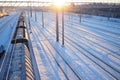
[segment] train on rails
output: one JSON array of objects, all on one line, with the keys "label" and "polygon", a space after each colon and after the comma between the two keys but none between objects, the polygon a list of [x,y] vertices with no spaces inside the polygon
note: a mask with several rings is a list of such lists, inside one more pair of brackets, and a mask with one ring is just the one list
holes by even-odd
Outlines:
[{"label": "train on rails", "polygon": [[5,70],[0,71],[3,72],[0,77],[3,80],[35,80],[35,75],[32,62],[30,53],[28,43],[28,35],[27,31],[24,17],[24,13],[21,13],[20,17],[19,18],[17,26],[13,36],[13,39],[11,41],[11,46],[12,46],[9,54],[5,53],[10,56],[7,56],[6,61],[8,60],[9,61],[3,64],[3,65],[7,65],[6,64],[8,65],[4,67]]},{"label": "train on rails", "polygon": [[13,80],[13,79],[22,80],[26,80],[24,79],[29,80],[33,80],[35,79],[33,67],[31,60],[31,58],[28,45],[28,36],[25,23],[24,14],[25,13],[22,13],[19,19],[17,27],[15,33],[13,37],[12,44],[16,45],[15,46],[13,56],[13,58],[11,62],[11,68],[9,72],[8,79]]}]

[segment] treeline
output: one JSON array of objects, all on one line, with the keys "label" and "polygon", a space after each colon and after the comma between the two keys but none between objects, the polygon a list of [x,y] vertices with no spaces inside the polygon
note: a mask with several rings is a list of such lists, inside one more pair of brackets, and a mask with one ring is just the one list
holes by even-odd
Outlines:
[{"label": "treeline", "polygon": [[120,18],[120,3],[94,3],[82,4],[76,5],[72,3],[71,6],[68,11],[75,12],[76,13],[85,14],[96,15],[110,17]]}]

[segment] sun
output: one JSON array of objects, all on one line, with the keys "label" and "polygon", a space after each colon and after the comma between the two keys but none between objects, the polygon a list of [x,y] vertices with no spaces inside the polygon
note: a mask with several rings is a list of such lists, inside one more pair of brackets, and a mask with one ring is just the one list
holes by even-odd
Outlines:
[{"label": "sun", "polygon": [[65,0],[54,0],[55,7],[56,6],[59,8],[63,7],[65,4]]}]

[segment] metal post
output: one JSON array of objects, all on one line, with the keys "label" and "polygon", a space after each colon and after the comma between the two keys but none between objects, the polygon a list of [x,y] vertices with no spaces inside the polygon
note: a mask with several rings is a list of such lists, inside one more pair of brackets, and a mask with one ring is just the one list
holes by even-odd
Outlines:
[{"label": "metal post", "polygon": [[23,22],[23,27],[24,25],[24,20]]},{"label": "metal post", "polygon": [[30,31],[31,29],[30,19],[28,15],[28,22]]},{"label": "metal post", "polygon": [[81,14],[81,10],[82,12],[81,7],[79,11],[80,22],[81,24],[81,16],[82,18]]},{"label": "metal post", "polygon": [[29,9],[28,11],[28,22],[29,20]]},{"label": "metal post", "polygon": [[43,9],[42,12],[42,26],[44,29],[44,18]]},{"label": "metal post", "polygon": [[108,16],[108,20],[110,20],[111,14],[111,7],[110,5]]},{"label": "metal post", "polygon": [[37,21],[36,10],[35,11],[35,21]]},{"label": "metal post", "polygon": [[80,16],[80,24],[82,20],[81,18],[82,18],[81,14],[79,14]]},{"label": "metal post", "polygon": [[28,22],[30,33],[32,33],[31,28],[31,26],[30,17]]},{"label": "metal post", "polygon": [[[29,14],[30,10],[28,13],[28,20],[29,30],[31,30],[31,26],[30,19],[30,12]],[[31,34],[31,31],[30,32]]]},{"label": "metal post", "polygon": [[[29,12],[30,8],[29,7],[29,2],[28,5],[28,23],[29,21]],[[28,27],[29,27],[29,26],[28,25]]]},{"label": "metal post", "polygon": [[28,3],[28,21],[29,29],[31,29],[30,26],[30,3]]},{"label": "metal post", "polygon": [[62,44],[64,47],[64,6],[62,9]]},{"label": "metal post", "polygon": [[59,34],[58,21],[58,10],[56,8],[56,41],[59,42]]},{"label": "metal post", "polygon": [[32,18],[32,6],[30,2],[30,12]]}]

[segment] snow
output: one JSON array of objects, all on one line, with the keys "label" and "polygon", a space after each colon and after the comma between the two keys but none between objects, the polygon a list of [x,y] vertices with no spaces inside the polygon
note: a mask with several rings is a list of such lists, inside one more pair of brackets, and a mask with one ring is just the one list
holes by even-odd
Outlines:
[{"label": "snow", "polygon": [[3,45],[6,51],[6,49],[7,49],[10,42],[12,38],[12,34],[14,31],[17,24],[18,18],[20,14],[18,13],[14,13],[16,14],[11,14],[8,16],[6,16],[1,19],[0,20],[0,45]]},{"label": "snow", "polygon": [[[42,27],[42,19],[41,12],[37,12],[37,21],[35,21],[34,16],[34,12],[32,18],[30,18],[31,26],[31,28],[28,27],[32,44],[33,50],[39,71],[40,76],[41,80],[64,80],[68,79],[73,80],[80,80],[78,79],[85,80],[119,80],[120,78],[120,36],[119,38],[120,32],[120,26],[119,28],[120,22],[119,24],[120,19],[110,18],[110,20],[109,20],[105,17],[86,15],[82,14],[82,21],[80,24],[79,14],[69,13],[65,13],[65,46],[61,45],[62,40],[61,39],[62,35],[61,34],[62,30],[61,23],[61,17],[59,17],[59,32],[60,38],[59,36],[60,41],[56,43],[56,29],[55,18],[55,14],[51,12],[44,12],[44,18],[45,28]],[[26,10],[26,22],[28,22],[28,14]]]},{"label": "snow", "polygon": [[[15,14],[12,13],[10,14],[8,15],[10,16],[6,16],[0,19],[0,45],[3,45],[6,52],[9,51],[9,45],[11,44],[11,40],[12,40],[15,29],[16,28],[18,19],[20,15],[20,13],[13,13]],[[7,55],[8,54],[3,54],[5,55],[1,57],[0,60],[0,72],[1,70],[4,66],[3,65],[5,59]]]}]

